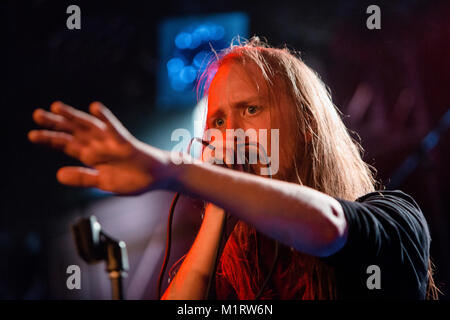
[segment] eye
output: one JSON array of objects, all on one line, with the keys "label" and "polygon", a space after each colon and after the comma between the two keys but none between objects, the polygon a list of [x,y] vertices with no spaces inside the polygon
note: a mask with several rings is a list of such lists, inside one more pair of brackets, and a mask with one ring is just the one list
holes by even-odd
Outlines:
[{"label": "eye", "polygon": [[258,112],[259,108],[256,106],[248,106],[246,110],[247,113],[251,115],[256,114]]},{"label": "eye", "polygon": [[214,120],[214,125],[217,127],[221,127],[225,123],[224,119],[220,118],[218,118]]}]

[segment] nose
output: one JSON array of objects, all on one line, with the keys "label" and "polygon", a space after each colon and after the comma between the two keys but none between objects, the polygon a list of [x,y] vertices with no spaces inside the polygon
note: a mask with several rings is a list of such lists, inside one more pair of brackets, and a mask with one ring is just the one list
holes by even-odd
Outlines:
[{"label": "nose", "polygon": [[227,117],[226,122],[226,129],[232,129],[236,130],[238,129],[242,129],[246,130],[246,129],[242,120],[239,116],[234,114],[231,114]]},{"label": "nose", "polygon": [[234,116],[232,115],[231,115],[227,117],[226,124],[226,129],[237,129],[236,124],[236,120]]},{"label": "nose", "polygon": [[225,132],[223,132],[224,136],[224,140],[225,140],[232,145],[234,144],[236,139],[240,140],[242,138],[240,132],[235,131],[241,128],[244,132],[246,129],[244,125],[245,125],[238,116],[234,116],[232,115],[228,117],[227,116],[226,125],[227,132],[228,130],[232,130],[234,131],[229,131],[228,134]]}]

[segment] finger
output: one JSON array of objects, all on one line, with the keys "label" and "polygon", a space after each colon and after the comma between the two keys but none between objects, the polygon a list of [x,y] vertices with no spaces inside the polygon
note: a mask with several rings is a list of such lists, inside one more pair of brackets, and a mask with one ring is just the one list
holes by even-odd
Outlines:
[{"label": "finger", "polygon": [[31,142],[39,144],[47,145],[51,147],[56,149],[61,150],[68,155],[75,158],[80,159],[82,148],[85,146],[72,136],[68,134],[64,133],[45,130],[33,130],[28,133],[28,137]]},{"label": "finger", "polygon": [[98,119],[84,112],[71,107],[61,102],[57,101],[51,104],[51,111],[56,114],[60,115],[66,118],[78,126],[82,128],[100,130],[104,129],[104,124]]},{"label": "finger", "polygon": [[58,149],[63,149],[69,142],[73,140],[73,136],[69,134],[61,132],[52,131],[46,130],[33,130],[28,133],[28,137],[31,142],[39,144],[44,144],[52,147]]},{"label": "finger", "polygon": [[60,183],[71,186],[84,187],[97,187],[98,183],[98,171],[93,169],[82,167],[63,167],[58,170],[57,175],[57,179]]},{"label": "finger", "polygon": [[92,114],[105,123],[112,133],[116,134],[119,137],[123,139],[127,138],[130,134],[128,131],[111,111],[105,106],[99,102],[92,102],[89,107],[91,115]]},{"label": "finger", "polygon": [[73,126],[62,116],[46,111],[42,109],[36,109],[33,113],[33,120],[39,125],[46,128],[52,129],[58,131],[69,132],[73,132]]}]

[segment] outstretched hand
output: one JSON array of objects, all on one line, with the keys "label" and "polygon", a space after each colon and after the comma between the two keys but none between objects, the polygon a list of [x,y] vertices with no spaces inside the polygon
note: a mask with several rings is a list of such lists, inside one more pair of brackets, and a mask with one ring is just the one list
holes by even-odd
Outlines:
[{"label": "outstretched hand", "polygon": [[57,178],[60,183],[71,186],[88,187],[95,187],[107,191],[123,194],[134,194],[161,187],[169,182],[169,156],[166,152],[143,143],[134,138],[113,114],[110,110],[98,102],[92,103],[89,108],[90,114],[81,111],[66,105],[61,102],[54,102],[51,106],[51,112],[40,109],[36,109],[33,114],[34,121],[39,125],[47,129],[33,130],[28,133],[29,140],[34,143],[47,145],[60,150],[68,155],[81,161],[86,167],[63,167],[57,171]]}]

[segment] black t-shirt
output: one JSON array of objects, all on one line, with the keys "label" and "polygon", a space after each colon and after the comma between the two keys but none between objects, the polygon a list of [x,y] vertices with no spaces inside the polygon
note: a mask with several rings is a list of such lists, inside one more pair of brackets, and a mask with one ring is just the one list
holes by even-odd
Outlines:
[{"label": "black t-shirt", "polygon": [[379,191],[367,194],[354,201],[348,201],[337,199],[342,206],[348,225],[348,236],[344,247],[332,255],[321,259],[335,268],[338,298],[343,299],[425,299],[428,278],[427,273],[429,257],[430,237],[426,221],[417,203],[408,195],[400,191]]},{"label": "black t-shirt", "polygon": [[[424,299],[427,292],[429,251],[431,239],[426,221],[417,203],[408,195],[398,190],[393,191],[378,191],[367,194],[353,201],[337,199],[342,206],[348,226],[348,234],[346,244],[333,255],[320,259],[335,269],[336,286],[338,299]],[[238,220],[233,215],[227,215],[225,233],[220,246],[219,257],[226,243]],[[215,280],[209,298],[216,299]]]}]

